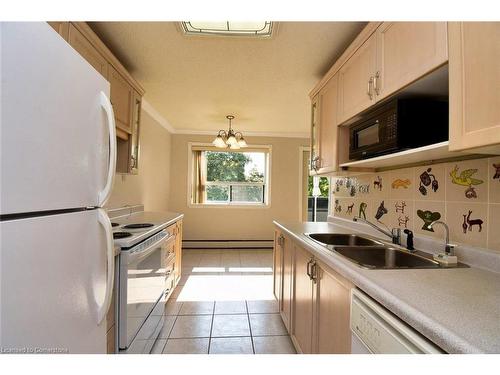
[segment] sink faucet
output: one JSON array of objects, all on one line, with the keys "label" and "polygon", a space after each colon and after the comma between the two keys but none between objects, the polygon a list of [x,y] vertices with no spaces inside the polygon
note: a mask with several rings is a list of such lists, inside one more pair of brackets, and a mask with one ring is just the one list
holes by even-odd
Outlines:
[{"label": "sink faucet", "polygon": [[393,228],[390,232],[386,230],[367,220],[360,217],[354,217],[353,220],[354,222],[360,221],[367,224],[371,226],[375,229],[392,239],[392,243],[395,244],[400,245],[401,243],[401,229],[399,228]]},{"label": "sink faucet", "polygon": [[435,224],[439,224],[442,225],[445,229],[445,253],[450,256],[454,256],[454,245],[449,243],[449,228],[447,224],[445,222],[437,220],[429,224],[428,227],[430,230]]}]

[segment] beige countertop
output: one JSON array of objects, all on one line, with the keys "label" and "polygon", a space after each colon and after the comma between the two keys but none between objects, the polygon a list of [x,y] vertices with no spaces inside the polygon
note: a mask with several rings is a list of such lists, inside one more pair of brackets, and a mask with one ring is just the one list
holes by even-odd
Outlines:
[{"label": "beige countertop", "polygon": [[350,280],[357,286],[419,332],[449,353],[500,353],[500,274],[476,268],[380,270],[364,269],[306,237],[303,233],[320,232],[343,233],[352,233],[357,231],[330,223],[274,221],[276,225],[319,259]]}]

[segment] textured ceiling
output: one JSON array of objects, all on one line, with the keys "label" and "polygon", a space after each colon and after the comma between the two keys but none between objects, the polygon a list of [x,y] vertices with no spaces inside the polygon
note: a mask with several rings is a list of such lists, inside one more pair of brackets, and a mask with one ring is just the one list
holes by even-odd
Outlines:
[{"label": "textured ceiling", "polygon": [[146,90],[145,99],[179,132],[190,130],[211,131],[227,127],[226,114],[233,113],[236,117],[233,123],[234,129],[251,132],[272,132],[290,136],[308,133],[309,127],[310,107],[308,93],[361,30],[365,23],[357,22],[279,22],[276,34],[270,39],[252,39],[221,37],[184,36],[175,22],[98,22],[89,24]]}]

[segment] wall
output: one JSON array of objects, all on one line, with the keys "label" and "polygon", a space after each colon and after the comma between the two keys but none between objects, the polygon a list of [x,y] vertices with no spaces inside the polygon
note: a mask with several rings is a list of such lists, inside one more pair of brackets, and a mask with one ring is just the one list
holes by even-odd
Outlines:
[{"label": "wall", "polygon": [[[353,216],[363,215],[359,207],[366,204],[365,215],[368,220],[376,222],[375,216],[379,211],[379,221],[390,228],[394,227],[407,228],[414,231],[416,235],[427,236],[444,239],[444,232],[442,226],[435,226],[433,231],[425,229],[424,220],[443,220],[449,225],[451,242],[500,251],[500,157],[444,163],[419,167],[400,169],[378,173],[355,176],[332,178],[333,197],[331,210],[334,216],[351,220]],[[380,207],[382,203],[387,212]],[[469,221],[466,221],[470,211]]]},{"label": "wall", "polygon": [[213,140],[213,136],[174,134],[172,138],[171,171],[171,179],[172,183],[170,193],[169,210],[184,213],[184,240],[204,240],[208,239],[225,240],[243,240],[248,239],[269,240],[273,238],[273,220],[299,220],[299,175],[301,166],[299,160],[299,147],[309,145],[309,139],[288,138],[246,137],[249,145],[263,144],[272,146],[271,185],[271,206],[267,208],[209,208],[205,207],[189,208],[187,204],[188,200],[188,142],[200,142],[209,143]]},{"label": "wall", "polygon": [[139,174],[135,175],[123,175],[117,174],[115,177],[115,182],[112,194],[107,204],[107,208],[113,208],[120,207],[125,205],[144,204],[145,210],[154,211],[166,211],[168,208],[168,198],[170,186],[170,158],[171,136],[169,132],[163,127],[145,111],[143,110],[141,114],[140,145]]}]

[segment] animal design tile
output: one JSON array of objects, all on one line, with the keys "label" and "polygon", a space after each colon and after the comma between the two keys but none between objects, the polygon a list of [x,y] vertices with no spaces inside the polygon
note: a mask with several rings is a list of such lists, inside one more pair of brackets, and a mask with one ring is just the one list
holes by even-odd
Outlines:
[{"label": "animal design tile", "polygon": [[469,203],[465,204],[462,202],[448,202],[446,205],[446,210],[447,214],[446,221],[450,228],[450,238],[451,242],[466,243],[474,246],[485,247],[487,246],[488,218],[488,205],[485,203]]},{"label": "animal design tile", "polygon": [[390,188],[391,186],[390,194],[390,198],[397,199],[413,199],[413,190],[412,188],[413,184],[414,168],[407,168],[405,169],[395,170],[391,172],[390,177]]},{"label": "animal design tile", "polygon": [[453,163],[448,163],[448,178],[446,187],[447,189],[447,201],[463,201],[486,202],[487,198],[487,185],[485,182],[487,179],[487,159],[478,159],[480,160],[475,160]]},{"label": "animal design tile", "polygon": [[488,181],[489,187],[489,203],[500,203],[500,157],[499,157],[489,159],[488,163],[489,167],[489,177]]},{"label": "animal design tile", "polygon": [[438,220],[442,217],[441,213],[437,212],[433,212],[429,210],[417,210],[417,215],[423,222],[422,228],[421,229],[426,231],[433,232],[434,232],[434,228],[429,227],[429,225],[433,222]]},{"label": "animal design tile", "polygon": [[488,232],[500,228],[500,156],[490,158],[485,158],[405,168],[388,171],[338,177],[332,177],[332,198],[331,209],[332,215],[349,220],[356,216],[393,228],[410,229],[417,235],[428,236],[444,239],[444,230],[440,225],[429,229],[427,225],[436,220],[442,220],[449,224],[452,242],[469,244],[473,246],[486,247],[500,251],[500,236],[488,236]]},{"label": "animal design tile", "polygon": [[445,199],[445,189],[444,185],[445,173],[445,169],[443,165],[433,165],[424,167],[416,168],[415,173],[416,178],[415,191],[415,199],[443,200]]}]

